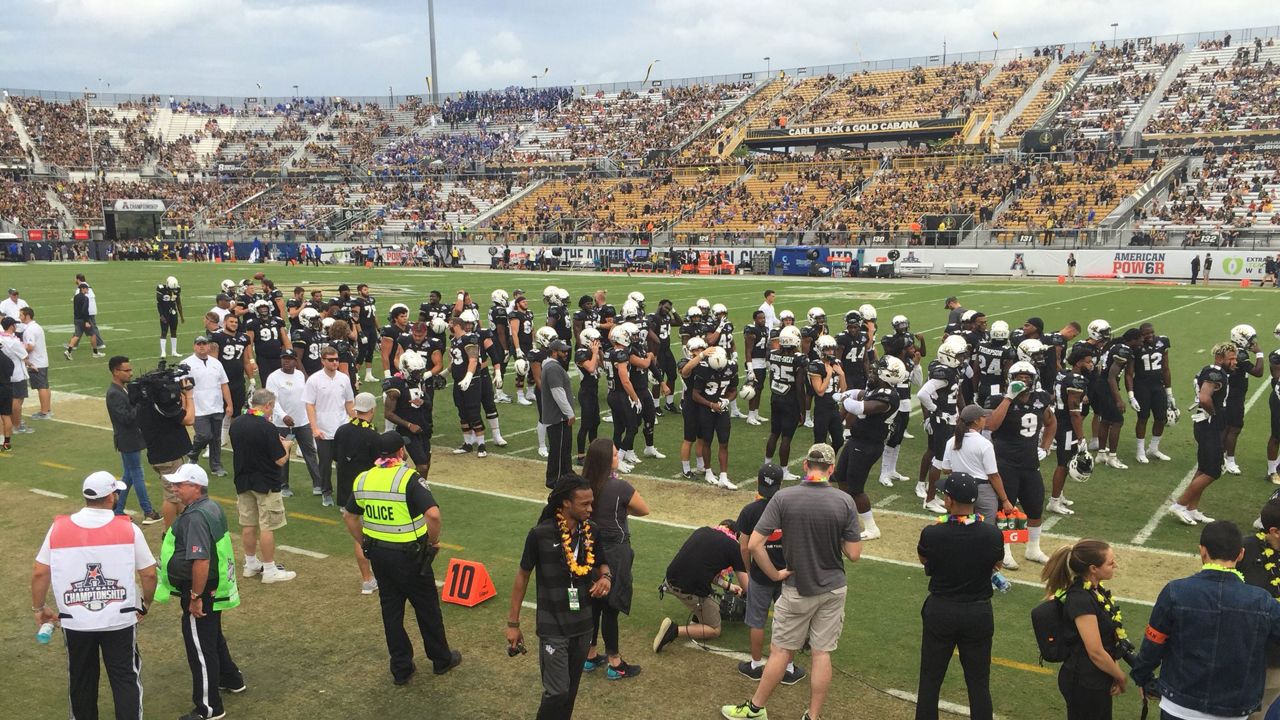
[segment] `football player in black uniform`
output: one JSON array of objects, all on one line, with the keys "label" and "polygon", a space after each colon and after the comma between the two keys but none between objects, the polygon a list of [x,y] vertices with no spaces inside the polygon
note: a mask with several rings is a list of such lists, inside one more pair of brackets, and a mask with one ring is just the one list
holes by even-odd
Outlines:
[{"label": "football player in black uniform", "polygon": [[1232,328],[1230,339],[1236,348],[1236,364],[1229,376],[1229,388],[1225,410],[1224,453],[1224,471],[1238,476],[1242,472],[1236,461],[1235,455],[1237,441],[1244,424],[1245,404],[1248,391],[1249,376],[1262,378],[1263,368],[1263,354],[1257,342],[1257,333],[1251,325],[1241,324]]},{"label": "football player in black uniform", "polygon": [[672,301],[668,299],[659,300],[657,311],[646,318],[646,324],[657,341],[655,354],[658,368],[662,379],[658,387],[658,408],[674,415],[677,411],[674,401],[676,370],[676,361],[671,346],[671,328],[679,321],[674,314]]},{"label": "football player in black uniform", "polygon": [[1069,506],[1075,504],[1064,496],[1066,476],[1074,469],[1073,475],[1082,480],[1088,478],[1079,470],[1082,465],[1091,471],[1093,463],[1084,440],[1083,413],[1087,401],[1088,377],[1094,363],[1094,354],[1085,348],[1077,347],[1070,351],[1066,359],[1066,369],[1060,373],[1055,384],[1054,407],[1056,426],[1056,455],[1057,465],[1053,474],[1051,494],[1046,506],[1047,510],[1063,515],[1071,515],[1075,513]]},{"label": "football player in black uniform", "polygon": [[288,320],[290,333],[291,335],[301,329],[302,325],[299,314],[304,308],[308,306],[305,297],[305,289],[301,286],[296,286],[293,290],[293,297],[289,300],[285,302],[285,315]]},{"label": "football player in black uniform", "polygon": [[795,326],[795,317],[793,312],[789,310],[782,310],[778,315],[778,325],[770,330],[770,348],[777,348],[777,341],[782,328],[790,326]]},{"label": "football player in black uniform", "polygon": [[[883,454],[880,459],[880,469],[879,482],[886,487],[892,487],[894,481],[908,481],[908,477],[897,472],[897,465],[901,449],[901,443],[905,439],[911,411],[911,400],[910,379],[917,367],[913,348],[907,346],[903,335],[888,335],[882,341],[882,346],[885,357],[896,357],[902,362],[907,371],[907,376],[894,387],[898,400],[898,412],[886,438]],[[850,384],[849,390],[861,389]]]},{"label": "football player in black uniform", "polygon": [[572,330],[569,319],[569,313],[567,308],[564,304],[568,296],[567,291],[555,286],[547,286],[544,290],[544,300],[547,305],[547,319],[546,326],[553,328],[556,332],[558,338],[566,342],[570,342],[572,338]]},{"label": "football player in black uniform", "polygon": [[828,443],[838,453],[843,443],[843,421],[834,396],[848,390],[841,364],[837,355],[838,349],[835,338],[830,335],[820,335],[815,343],[819,358],[808,363],[807,373],[810,393],[813,398],[814,432],[814,443]]},{"label": "football player in black uniform", "polygon": [[593,327],[585,327],[579,335],[577,347],[574,352],[574,361],[581,376],[578,395],[580,417],[577,433],[577,464],[581,465],[584,460],[587,444],[596,439],[601,419],[599,396],[599,377],[603,374],[601,370],[602,358],[600,333]]},{"label": "football player in black uniform", "polygon": [[[707,326],[708,330],[705,337],[709,345],[717,345],[724,348],[729,361],[729,366],[736,376],[738,372],[738,357],[734,334],[734,327],[728,318],[728,308],[719,302],[712,306],[711,319]],[[729,408],[730,418],[745,417],[738,406],[736,398]]]},{"label": "football player in black uniform", "polygon": [[794,480],[800,478],[789,471],[788,466],[792,439],[801,421],[803,409],[799,386],[806,380],[807,357],[799,352],[802,341],[798,327],[789,326],[782,329],[777,340],[778,347],[769,351],[766,361],[769,376],[770,400],[770,432],[765,449],[765,462],[772,462],[775,450],[779,452],[780,465],[784,470],[784,480]]},{"label": "football player in black uniform", "polygon": [[541,375],[543,362],[548,356],[548,348],[558,337],[554,329],[548,326],[542,326],[535,332],[533,343],[533,348],[524,355],[529,365],[528,373],[530,389],[538,420],[536,427],[536,431],[538,443],[538,454],[544,458],[549,457],[549,450],[547,446],[547,427],[542,421],[541,388]]},{"label": "football player in black uniform", "polygon": [[[730,365],[727,352],[720,346],[712,346],[705,358],[694,371],[692,379],[693,401],[699,408],[699,451],[707,468],[705,480],[710,484],[733,490],[738,489],[729,479],[727,471],[729,453],[730,421],[728,410],[737,394],[738,380],[736,370]],[[711,443],[714,437],[718,442],[719,448],[718,457],[720,472],[718,479],[711,470],[710,459]]]},{"label": "football player in black uniform", "polygon": [[842,364],[850,390],[866,388],[868,379],[868,368],[870,364],[869,351],[872,347],[873,339],[866,331],[861,313],[855,309],[845,313],[844,320],[847,328],[836,337]]},{"label": "football player in black uniform", "polygon": [[603,357],[603,365],[608,381],[607,401],[613,418],[613,442],[619,453],[619,471],[630,472],[634,466],[623,458],[634,449],[634,438],[640,426],[640,411],[642,407],[637,388],[632,383],[630,356],[633,339],[630,330],[624,325],[616,325],[609,336],[610,346]]},{"label": "football player in black uniform", "polygon": [[356,358],[357,378],[359,374],[359,369],[364,366],[364,382],[376,382],[377,378],[373,377],[372,370],[374,349],[379,337],[377,318],[376,299],[371,294],[369,284],[361,283],[357,285],[357,295],[353,301],[354,320],[357,325],[357,353]]},{"label": "football player in black uniform", "polygon": [[853,420],[848,440],[839,456],[831,479],[853,498],[862,528],[861,540],[872,540],[880,537],[881,533],[874,519],[871,501],[865,490],[866,482],[873,467],[880,458],[899,411],[899,401],[895,388],[909,379],[909,371],[898,357],[887,355],[878,361],[864,391],[855,390],[840,394],[839,401]]},{"label": "football player in black uniform", "polygon": [[284,299],[282,293],[276,286],[272,280],[263,278],[261,282],[262,284],[262,298],[266,300],[270,305],[274,316],[283,320],[287,317]]},{"label": "football player in black uniform", "polygon": [[304,373],[308,376],[322,370],[321,351],[328,341],[322,333],[322,319],[320,315],[315,309],[308,307],[302,309],[298,314],[299,329],[291,332],[290,342],[302,365]]},{"label": "football player in black uniform", "polygon": [[[508,322],[510,336],[514,341],[513,351],[517,360],[527,359],[527,354],[533,351],[533,313],[529,310],[527,297],[517,294]],[[523,364],[527,368],[525,375],[517,371],[515,378],[516,399],[520,405],[530,405],[534,396],[534,388],[532,383],[527,384],[530,363]]]},{"label": "football player in black uniform", "polygon": [[596,328],[600,333],[602,338],[607,339],[614,326],[616,325],[616,309],[607,302],[607,293],[604,289],[595,291],[594,296],[594,306],[597,317]]},{"label": "football player in black uniform", "polygon": [[285,322],[271,312],[271,303],[265,299],[260,299],[254,303],[253,312],[247,319],[245,326],[245,332],[253,346],[253,354],[256,359],[261,386],[265,387],[267,376],[280,368],[280,355],[284,345]]},{"label": "football player in black uniform", "polygon": [[580,341],[584,330],[588,328],[596,329],[598,319],[598,315],[595,309],[595,299],[590,295],[582,295],[578,302],[578,310],[572,315],[572,324],[574,336]]},{"label": "football player in black uniform", "polygon": [[[1271,384],[1268,402],[1270,417],[1270,434],[1267,446],[1267,476],[1273,484],[1280,485],[1280,427],[1280,350],[1274,350],[1268,356]],[[1280,324],[1274,330],[1275,336],[1280,340]]]},{"label": "football player in black uniform", "polygon": [[949,335],[938,348],[936,359],[930,363],[926,381],[917,394],[925,419],[926,431],[929,439],[920,462],[920,474],[916,489],[917,496],[925,500],[924,510],[934,513],[945,513],[946,509],[936,497],[936,487],[948,442],[954,438],[954,430],[959,410],[963,367],[968,360],[969,346],[961,335]]},{"label": "football player in black uniform", "polygon": [[899,314],[894,316],[891,320],[892,333],[888,337],[899,337],[903,345],[909,349],[911,359],[915,365],[919,364],[927,352],[926,342],[922,334],[911,332],[909,319],[904,315]]},{"label": "football player in black uniform", "polygon": [[407,350],[413,350],[421,355],[427,364],[427,369],[423,377],[431,381],[428,387],[428,393],[444,387],[446,383],[444,376],[446,348],[437,338],[430,325],[444,322],[439,320],[434,320],[429,323],[420,321],[410,324],[408,332],[397,336],[394,350],[393,365],[399,368],[399,355]]},{"label": "football player in black uniform", "polygon": [[168,339],[172,356],[178,356],[177,343],[178,324],[186,321],[181,300],[181,289],[176,277],[169,276],[164,283],[156,286],[156,306],[160,321],[160,358],[166,357],[166,339]]},{"label": "football player in black uniform", "polygon": [[431,461],[432,450],[430,441],[433,431],[433,394],[427,374],[427,360],[415,350],[405,350],[399,356],[399,371],[383,381],[384,399],[384,418],[404,439],[405,448],[417,471],[423,478],[428,477]]},{"label": "football player in black uniform", "polygon": [[[429,298],[427,302],[421,304],[419,308],[419,320],[426,321],[429,325],[432,337],[446,346],[450,341],[450,337],[446,337],[449,333],[449,324],[453,316],[452,307],[441,302],[442,296],[440,290],[431,290],[429,294]],[[443,331],[437,332],[437,328],[442,327],[433,322],[438,320],[443,323]]]},{"label": "football player in black uniform", "polygon": [[1086,408],[1086,415],[1092,410],[1093,418],[1091,422],[1090,437],[1088,446],[1091,452],[1099,449],[1101,436],[1099,432],[1100,419],[1097,410],[1100,400],[1097,396],[1097,390],[1100,385],[1097,381],[1102,354],[1111,340],[1111,327],[1105,319],[1098,319],[1089,323],[1087,330],[1087,338],[1074,344],[1073,348],[1080,347],[1094,355],[1094,365],[1088,377],[1089,384],[1088,391],[1088,402]]},{"label": "football player in black uniform", "polygon": [[978,384],[976,394],[979,404],[986,407],[989,398],[1003,394],[1006,374],[1010,366],[1018,360],[1017,350],[1009,343],[1010,333],[1007,322],[997,320],[992,326],[989,339],[978,344],[974,352],[973,360],[976,367]]},{"label": "football player in black uniform", "polygon": [[249,314],[252,305],[258,300],[258,295],[254,281],[246,278],[241,282],[238,293],[235,297],[234,310],[234,314],[241,317],[243,323],[244,316]]},{"label": "football player in black uniform", "polygon": [[[768,365],[767,362],[770,350],[770,334],[764,311],[756,310],[753,314],[752,323],[744,328],[744,345],[748,350],[748,371],[755,387],[763,389]],[[748,402],[748,411],[747,424],[758,425],[769,419],[758,416],[762,395],[759,391]]]},{"label": "football player in black uniform", "polygon": [[[808,312],[807,318],[808,324],[801,329],[802,343],[801,352],[811,361],[818,359],[818,355],[815,344],[818,337],[829,334],[825,311],[820,307],[812,307]],[[810,428],[814,428],[814,419],[811,413],[813,397],[808,382],[801,384],[800,389],[802,393],[804,412],[803,426]]]},{"label": "football player in black uniform", "polygon": [[685,320],[680,329],[681,344],[687,345],[689,340],[696,337],[705,340],[706,328],[701,309],[696,306],[692,306],[686,311]]},{"label": "football player in black uniform", "polygon": [[[1178,409],[1173,396],[1168,354],[1171,344],[1167,336],[1156,336],[1152,323],[1143,323],[1139,328],[1142,340],[1134,355],[1133,361],[1126,366],[1126,379],[1129,390],[1129,402],[1138,415],[1135,425],[1136,441],[1136,460],[1145,465],[1151,457],[1167,461],[1172,458],[1160,451],[1159,446],[1170,412],[1177,413]],[[1149,448],[1146,443],[1146,427],[1149,416],[1152,420],[1152,436]]]},{"label": "football player in black uniform", "polygon": [[491,307],[488,312],[488,328],[493,340],[488,353],[493,369],[493,386],[496,390],[495,399],[497,403],[510,403],[512,399],[503,392],[505,369],[513,348],[511,338],[508,311],[509,296],[505,290],[497,289],[491,293]]},{"label": "football player in black uniform", "polygon": [[[698,420],[700,409],[692,400],[691,380],[693,372],[704,359],[709,349],[703,338],[693,337],[683,348],[682,356],[677,362],[677,372],[681,378],[683,389],[680,407],[683,424],[683,440],[680,453],[682,476],[691,481],[696,476],[691,468],[691,454],[698,437]],[[697,453],[696,458],[697,474],[701,475],[706,469],[702,456]]]},{"label": "football player in black uniform", "polygon": [[1197,444],[1197,463],[1196,472],[1189,486],[1171,506],[1169,511],[1185,524],[1209,523],[1214,521],[1199,510],[1200,501],[1205,490],[1221,475],[1223,467],[1223,436],[1226,426],[1226,408],[1229,392],[1229,378],[1236,365],[1237,347],[1232,341],[1216,344],[1212,349],[1213,364],[1204,367],[1196,376],[1197,397],[1192,416],[1194,437]]},{"label": "football player in black uniform", "polygon": [[480,355],[480,341],[475,329],[478,324],[478,318],[473,310],[465,310],[452,324],[453,338],[450,343],[450,371],[453,382],[453,399],[458,412],[464,443],[454,450],[454,454],[466,454],[475,449],[478,457],[486,457],[484,424],[481,420],[481,383],[476,376],[481,372]]},{"label": "football player in black uniform", "polygon": [[[1010,367],[1002,395],[994,395],[988,399],[988,407],[992,410],[985,427],[990,431],[1000,477],[1005,493],[1004,512],[1011,512],[1017,504],[1027,516],[1029,532],[1024,557],[1032,562],[1044,564],[1050,558],[1041,549],[1039,543],[1043,518],[1045,488],[1038,464],[1046,457],[1056,434],[1056,421],[1050,397],[1040,389],[1037,370],[1032,364],[1019,362]],[[1005,544],[1004,567],[1017,569],[1009,544]]]},{"label": "football player in black uniform", "polygon": [[1116,469],[1127,469],[1127,465],[1119,460],[1117,452],[1120,433],[1124,420],[1126,394],[1121,389],[1122,379],[1126,377],[1126,367],[1131,364],[1134,355],[1141,342],[1141,332],[1136,328],[1129,328],[1119,340],[1112,340],[1100,358],[1095,376],[1095,398],[1099,404],[1094,408],[1099,417],[1098,435],[1100,448],[1094,462],[1105,464]]},{"label": "football player in black uniform", "polygon": [[1055,390],[1054,383],[1057,377],[1059,369],[1066,366],[1065,360],[1069,345],[1082,333],[1079,322],[1071,321],[1058,332],[1044,333],[1044,321],[1038,317],[1030,317],[1019,329],[1013,332],[1010,338],[1010,344],[1016,349],[1024,340],[1033,338],[1039,340],[1047,349],[1044,363],[1040,370],[1042,389],[1052,394]]},{"label": "football player in black uniform", "polygon": [[[223,329],[209,338],[211,343],[216,344],[218,349],[217,356],[228,378],[228,388],[232,403],[231,419],[238,417],[243,413],[248,395],[246,376],[252,377],[257,370],[248,336],[239,330],[240,319],[234,315],[228,315],[223,321]],[[223,429],[224,442],[228,434],[230,422],[226,422]]]},{"label": "football player in black uniform", "polygon": [[383,369],[383,375],[384,379],[391,377],[397,367],[396,362],[397,349],[396,342],[400,336],[409,332],[409,311],[407,305],[396,303],[390,309],[387,324],[382,327],[379,332],[379,353]]},{"label": "football player in black uniform", "polygon": [[[497,344],[491,329],[480,326],[478,322],[475,332],[480,341],[480,367],[477,379],[481,388],[481,404],[486,422],[493,436],[494,445],[504,448],[507,444],[501,433],[499,413],[496,406],[497,400],[492,360]],[[478,320],[480,314],[474,309],[469,309],[462,312],[472,312]]]},{"label": "football player in black uniform", "polygon": [[[652,331],[644,326],[644,318],[639,317],[640,324],[628,320],[623,324],[631,332],[632,342],[630,348],[629,365],[631,383],[641,404],[640,412],[641,430],[645,443],[644,456],[659,459],[666,458],[654,445],[654,437],[656,422],[656,402],[651,392],[648,380],[652,374],[660,374],[660,370],[657,366],[656,355],[651,348],[655,344]],[[625,459],[634,466],[642,461],[633,449],[625,452]],[[624,306],[630,305],[634,301],[629,300]]]}]

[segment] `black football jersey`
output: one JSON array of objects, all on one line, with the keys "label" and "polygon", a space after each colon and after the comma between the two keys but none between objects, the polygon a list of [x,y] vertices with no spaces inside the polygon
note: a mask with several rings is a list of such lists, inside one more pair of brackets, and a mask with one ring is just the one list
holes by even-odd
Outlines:
[{"label": "black football jersey", "polygon": [[885,412],[858,417],[850,429],[850,440],[859,444],[880,445],[884,443],[893,427],[899,412],[899,402],[896,394],[892,388],[879,386],[869,390],[863,397],[864,405],[872,401],[884,403],[888,408]]},{"label": "black football jersey", "polygon": [[934,401],[936,406],[932,414],[934,418],[952,424],[958,412],[959,392],[959,369],[948,367],[935,360],[929,364],[927,381],[941,381],[945,385],[937,391]]},{"label": "black football jersey", "polygon": [[767,358],[770,347],[770,334],[767,326],[758,326],[753,324],[745,327],[743,331],[744,335],[744,345],[748,348],[749,358],[754,360]]},{"label": "black football jersey", "polygon": [[523,311],[515,310],[510,313],[510,318],[518,321],[516,340],[519,348],[526,354],[532,350],[534,329],[533,326],[533,312],[528,310]]},{"label": "black football jersey", "polygon": [[658,351],[670,353],[671,328],[674,320],[672,315],[663,315],[660,313],[654,313],[649,315],[645,318],[646,324],[656,335],[658,342]]},{"label": "black football jersey", "polygon": [[[479,355],[480,337],[474,333],[467,333],[452,338],[449,345],[450,363],[450,372],[455,383],[461,381],[466,375],[469,363],[467,348],[474,347]],[[479,367],[479,357],[477,357],[477,371]]]},{"label": "black football jersey", "polygon": [[[815,395],[815,401],[821,402],[825,405],[834,405],[834,394],[840,391],[838,376],[834,374],[834,369],[832,375],[825,392],[820,395]],[[827,371],[826,366],[826,360],[821,359],[809,361],[807,371],[809,376],[816,376],[820,378],[824,377]],[[808,392],[812,393],[812,382],[810,377],[810,385]]]},{"label": "black football jersey", "polygon": [[377,317],[376,298],[371,295],[367,297],[357,296],[354,300],[353,307],[358,308],[360,313],[357,316],[357,320],[362,329],[367,332],[373,332],[377,327]]},{"label": "black football jersey", "polygon": [[1254,359],[1251,353],[1246,350],[1238,350],[1236,366],[1229,375],[1229,392],[1227,403],[1236,406],[1244,402],[1244,398],[1247,393],[1249,381],[1249,373],[1254,367]]},{"label": "black football jersey", "polygon": [[[1015,467],[1038,467],[1037,448],[1040,443],[1040,434],[1043,429],[1044,411],[1050,407],[1050,397],[1041,391],[1035,390],[1029,394],[1026,401],[1011,400],[1005,418],[999,427],[990,433],[997,457],[1003,462]],[[994,410],[1004,399],[1004,395],[995,395],[988,399],[987,407]]]},{"label": "black football jersey", "polygon": [[307,375],[314,374],[322,369],[321,354],[322,349],[327,343],[327,339],[318,332],[308,328],[301,328],[291,333],[291,340],[292,346],[297,354]]},{"label": "black football jersey", "polygon": [[706,327],[700,322],[687,322],[681,325],[680,331],[680,335],[683,342],[687,342],[688,339],[694,337],[702,338],[706,331]]},{"label": "black football jersey", "polygon": [[778,350],[771,350],[767,358],[767,366],[769,373],[771,396],[771,402],[788,402],[793,400],[798,383],[806,380],[805,372],[807,360],[806,356],[798,352]]},{"label": "black football jersey", "polygon": [[581,309],[573,313],[573,320],[576,327],[579,323],[583,329],[590,328],[596,328],[598,325],[598,315],[595,310],[587,310]]},{"label": "black football jersey", "polygon": [[574,361],[578,368],[581,378],[580,388],[588,392],[593,393],[598,391],[599,378],[602,373],[602,369],[603,363],[598,363],[596,371],[588,371],[583,364],[591,359],[593,353],[589,346],[581,346],[576,349],[574,353]]},{"label": "black football jersey", "polygon": [[166,285],[160,284],[156,286],[156,305],[158,313],[163,316],[176,316],[181,294],[181,288],[170,288]]},{"label": "black football jersey", "polygon": [[1214,383],[1217,387],[1212,396],[1215,413],[1211,418],[1207,418],[1203,421],[1210,421],[1216,427],[1225,427],[1225,416],[1224,409],[1230,398],[1230,378],[1228,372],[1216,365],[1207,365],[1197,375],[1195,379],[1196,398],[1198,397],[1200,388],[1206,383]]},{"label": "black football jersey", "polygon": [[210,340],[218,346],[217,356],[222,365],[231,383],[243,382],[245,377],[243,361],[244,354],[249,344],[248,336],[241,332],[231,335],[224,332],[219,332],[212,335]]},{"label": "black football jersey", "polygon": [[734,368],[727,366],[720,370],[713,370],[704,360],[692,373],[693,386],[707,400],[711,402],[717,402],[737,387],[737,374]]},{"label": "black football jersey", "polygon": [[979,374],[980,394],[984,397],[1001,393],[1004,387],[1005,373],[1009,365],[1017,361],[1017,351],[1005,341],[990,340],[979,344],[975,352],[974,358],[978,366]]},{"label": "black football jersey", "polygon": [[279,358],[283,347],[285,328],[285,322],[276,316],[269,316],[266,320],[255,316],[246,323],[246,331],[254,334],[253,344],[255,356],[261,358]]},{"label": "black football jersey", "polygon": [[629,348],[611,347],[605,351],[603,361],[603,368],[608,379],[608,388],[610,392],[625,392],[620,377],[622,372],[627,372],[629,378],[629,364],[628,359],[630,355]]},{"label": "black football jersey", "polygon": [[809,348],[808,356],[812,359],[817,359],[818,355],[816,347],[816,341],[819,336],[829,334],[825,325],[809,325],[801,328],[802,344],[806,339],[809,343]]},{"label": "black football jersey", "polygon": [[1069,423],[1070,412],[1068,408],[1068,396],[1073,395],[1078,395],[1077,409],[1082,411],[1087,401],[1088,378],[1084,375],[1070,370],[1058,374],[1055,384],[1054,406],[1059,424],[1065,422]]},{"label": "black football jersey", "polygon": [[852,333],[845,331],[836,336],[841,362],[851,389],[865,387],[867,378],[867,343],[868,337],[864,328]]},{"label": "black football jersey", "polygon": [[562,305],[553,305],[548,307],[548,323],[556,332],[558,337],[562,340],[569,341],[572,334],[572,329],[569,323],[569,318],[567,308]]},{"label": "black football jersey", "polygon": [[1167,360],[1167,353],[1171,346],[1169,339],[1164,336],[1155,336],[1151,343],[1143,344],[1135,353],[1134,379],[1136,385],[1150,386],[1163,384],[1164,371]]},{"label": "black football jersey", "polygon": [[[383,381],[384,390],[394,390],[398,393],[391,411],[404,420],[426,429],[432,426],[432,393],[426,391],[421,383],[410,383],[402,374],[398,373]],[[403,434],[408,434],[408,429],[397,425],[395,429]]]}]

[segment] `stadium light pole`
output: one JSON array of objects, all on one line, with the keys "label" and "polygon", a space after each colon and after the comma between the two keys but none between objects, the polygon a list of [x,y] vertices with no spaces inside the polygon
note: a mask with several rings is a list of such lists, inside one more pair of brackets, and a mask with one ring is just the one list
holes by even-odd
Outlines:
[{"label": "stadium light pole", "polygon": [[432,105],[438,105],[438,90],[440,83],[437,67],[436,41],[434,15],[434,0],[428,0],[429,39],[430,57],[431,86],[430,88]]},{"label": "stadium light pole", "polygon": [[1116,44],[1117,38],[1117,32],[1118,22],[1111,22],[1110,25],[1113,31],[1113,39],[1112,48],[1114,48]]},{"label": "stadium light pole", "polygon": [[531,75],[531,79],[534,81],[535,91],[537,91],[538,87],[538,75],[534,74],[535,75]]},{"label": "stadium light pole", "polygon": [[762,58],[767,64],[767,76],[771,77],[771,56],[766,56]]}]

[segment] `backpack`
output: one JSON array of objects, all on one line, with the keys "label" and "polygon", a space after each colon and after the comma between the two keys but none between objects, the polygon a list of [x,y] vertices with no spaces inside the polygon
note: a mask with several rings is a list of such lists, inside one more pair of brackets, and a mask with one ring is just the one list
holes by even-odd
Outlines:
[{"label": "backpack", "polygon": [[1070,649],[1066,637],[1066,618],[1063,604],[1058,598],[1052,598],[1039,603],[1031,612],[1032,626],[1042,661],[1053,663],[1063,662],[1070,656]]}]

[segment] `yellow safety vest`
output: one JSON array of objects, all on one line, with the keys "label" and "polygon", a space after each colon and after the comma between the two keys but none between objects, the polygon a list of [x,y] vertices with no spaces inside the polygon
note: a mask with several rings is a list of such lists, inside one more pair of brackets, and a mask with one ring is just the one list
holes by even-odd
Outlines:
[{"label": "yellow safety vest", "polygon": [[422,515],[411,516],[406,500],[406,488],[413,472],[409,466],[402,464],[398,466],[383,468],[375,467],[358,475],[354,482],[354,498],[362,513],[363,535],[377,540],[393,543],[406,543],[413,542],[427,534],[428,528]]}]

